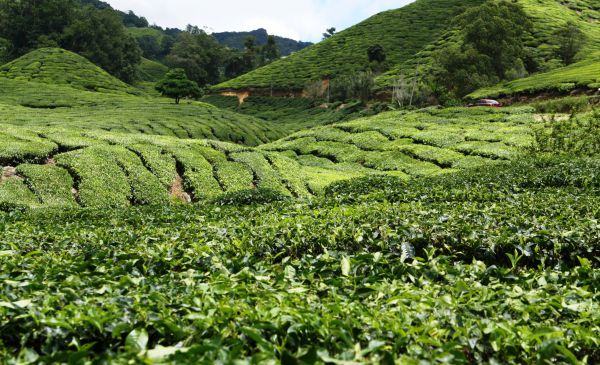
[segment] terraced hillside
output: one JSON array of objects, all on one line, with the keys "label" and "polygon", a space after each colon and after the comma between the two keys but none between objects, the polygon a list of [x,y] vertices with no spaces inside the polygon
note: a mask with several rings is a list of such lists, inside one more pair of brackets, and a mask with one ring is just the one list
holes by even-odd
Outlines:
[{"label": "terraced hillside", "polygon": [[545,73],[538,74],[525,78],[504,83],[491,87],[481,89],[474,92],[466,97],[476,99],[488,97],[494,98],[521,95],[536,94],[545,92],[550,93],[565,93],[577,89],[592,91],[597,91],[600,87],[600,53],[595,53],[590,59],[583,61]]},{"label": "terraced hillside", "polygon": [[[403,8],[381,13],[324,41],[295,54],[290,57],[254,71],[235,79],[215,86],[214,91],[226,89],[264,89],[268,88],[293,89],[301,90],[311,81],[351,74],[364,69],[368,65],[367,48],[374,44],[381,44],[386,50],[391,70],[375,79],[378,88],[389,88],[398,74],[413,74],[417,65],[423,75],[432,61],[431,56],[432,52],[445,46],[450,42],[456,42],[455,30],[451,24],[452,18],[469,6],[475,6],[484,2],[476,0],[464,1],[442,0],[418,0]],[[556,47],[553,43],[553,33],[568,21],[572,21],[586,33],[589,40],[582,55],[587,56],[600,49],[600,7],[595,0],[572,0],[566,1],[544,0],[517,0],[532,20],[534,28],[533,36],[528,42],[528,46],[534,49],[533,55],[543,67],[551,69],[560,64],[557,59],[554,51]]]},{"label": "terraced hillside", "polygon": [[321,192],[333,182],[369,175],[387,175],[406,179],[454,172],[468,168],[492,165],[500,161],[517,158],[531,142],[530,126],[534,121],[530,109],[505,109],[501,111],[482,109],[462,109],[440,110],[434,109],[412,113],[394,112],[300,132],[279,141],[255,148],[214,141],[93,130],[83,131],[66,127],[56,127],[2,125],[0,136],[0,163],[5,174],[0,189],[0,203],[4,208],[53,206],[66,207],[127,206],[133,204],[164,204],[173,199],[198,202],[226,198],[227,194],[256,191],[268,191],[282,197],[307,197]]},{"label": "terraced hillside", "polygon": [[141,91],[117,79],[83,57],[69,51],[58,48],[43,48],[31,52],[11,62],[0,67],[0,78],[6,78],[24,81],[33,81],[39,83],[58,85],[66,85],[79,90],[140,95]]},{"label": "terraced hillside", "polygon": [[171,136],[182,138],[208,138],[250,145],[256,145],[272,141],[286,135],[285,128],[280,128],[274,124],[253,117],[219,109],[211,105],[198,102],[184,102],[180,105],[176,105],[168,98],[142,97],[124,94],[112,94],[83,91],[66,86],[36,83],[0,77],[0,122],[22,126],[57,126],[81,131],[86,130],[96,130]]},{"label": "terraced hillside", "polygon": [[330,38],[296,53],[285,59],[278,61],[237,78],[215,86],[214,90],[231,89],[266,88],[274,87],[278,89],[303,89],[308,82],[325,78],[351,74],[364,69],[368,62],[367,50],[372,45],[379,44],[385,48],[388,61],[392,64],[398,64],[404,62],[440,36],[449,25],[452,18],[463,11],[465,7],[480,4],[484,0],[419,0],[403,8],[383,12],[341,32]]}]

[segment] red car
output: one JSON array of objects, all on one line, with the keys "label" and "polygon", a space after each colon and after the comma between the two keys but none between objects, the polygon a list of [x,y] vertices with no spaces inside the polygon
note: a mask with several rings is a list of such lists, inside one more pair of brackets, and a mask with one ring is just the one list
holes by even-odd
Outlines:
[{"label": "red car", "polygon": [[501,107],[502,105],[501,103],[495,100],[489,99],[481,99],[476,102],[476,103],[469,105],[471,106],[475,106],[494,107]]}]

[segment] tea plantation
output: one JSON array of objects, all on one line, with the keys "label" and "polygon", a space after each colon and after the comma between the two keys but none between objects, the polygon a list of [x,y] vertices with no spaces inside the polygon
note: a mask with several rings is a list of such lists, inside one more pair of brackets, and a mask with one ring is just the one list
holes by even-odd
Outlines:
[{"label": "tea plantation", "polygon": [[[381,102],[322,104],[303,98],[248,97],[241,106],[236,98],[211,95],[200,101],[182,100],[181,105],[157,96],[151,85],[167,71],[163,65],[145,59],[139,67],[142,78],[137,87],[124,84],[75,54],[45,47],[0,67],[0,364],[281,364],[285,365],[432,364],[598,364],[600,355],[600,111],[594,110],[597,97],[582,95],[499,108],[435,107],[395,110]],[[465,1],[422,0],[397,11],[385,12],[320,44],[246,75],[242,80],[258,87],[279,81],[292,88],[316,74],[357,71],[353,53],[373,40],[372,29],[417,28],[401,37],[380,39],[400,49],[393,57],[411,56],[446,32],[450,15],[461,11]],[[474,97],[494,95],[517,96],[542,90],[549,94],[596,86],[596,63],[591,58],[568,67],[478,92]],[[564,0],[544,9],[553,16],[559,8],[572,16],[595,21],[598,7],[593,0]],[[325,51],[345,38],[348,42],[341,58]],[[539,10],[550,1],[519,0]],[[426,6],[438,6],[427,20],[418,13]],[[339,70],[323,66],[334,56]],[[147,30],[130,31],[142,37]],[[583,27],[592,36],[597,29]]]}]

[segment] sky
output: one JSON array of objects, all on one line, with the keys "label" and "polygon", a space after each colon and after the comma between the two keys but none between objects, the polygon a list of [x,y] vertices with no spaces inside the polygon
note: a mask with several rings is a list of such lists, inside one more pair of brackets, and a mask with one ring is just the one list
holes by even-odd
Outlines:
[{"label": "sky", "polygon": [[336,27],[338,31],[346,28],[382,11],[402,7],[414,0],[253,0],[105,0],[115,8],[123,11],[132,10],[138,15],[146,17],[150,23],[165,27],[172,27],[182,28],[189,24],[206,27],[207,32],[238,31],[248,31],[264,27],[271,34],[287,37],[297,40],[316,42],[320,40],[322,34],[327,28]]}]

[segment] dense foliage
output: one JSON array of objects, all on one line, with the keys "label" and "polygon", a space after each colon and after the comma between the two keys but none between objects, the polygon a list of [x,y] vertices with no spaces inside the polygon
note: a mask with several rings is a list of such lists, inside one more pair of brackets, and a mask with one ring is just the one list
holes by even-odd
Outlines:
[{"label": "dense foliage", "polygon": [[[190,101],[177,106],[170,99],[154,97],[144,97],[129,95],[117,89],[108,90],[96,89],[103,92],[82,91],[59,83],[63,74],[51,74],[52,78],[48,81],[37,79],[33,82],[0,78],[0,121],[4,124],[11,124],[23,127],[52,127],[60,130],[61,140],[67,140],[75,133],[74,145],[79,146],[89,140],[80,134],[89,131],[97,131],[158,136],[169,136],[180,139],[194,138],[199,139],[206,138],[233,142],[252,146],[275,140],[285,135],[286,128],[250,116],[216,108],[208,104]],[[83,73],[92,82],[102,79],[98,75]]]},{"label": "dense foliage", "polygon": [[49,84],[67,86],[80,90],[117,93],[141,94],[141,92],[119,80],[81,56],[66,50],[57,48],[40,48],[0,67],[0,77],[5,78]]},{"label": "dense foliage", "polygon": [[[303,51],[298,52],[290,57],[217,86],[216,89],[277,88],[286,89],[302,89],[313,81],[353,74],[374,66],[369,63],[368,48],[379,44],[386,50],[386,60],[383,65],[376,68],[379,73],[389,69],[374,80],[378,91],[390,91],[400,76],[411,78],[416,77],[425,93],[439,98],[440,85],[432,84],[429,79],[433,72],[434,56],[441,49],[457,50],[461,43],[462,26],[452,20],[469,9],[475,9],[486,1],[419,0],[403,8],[379,14]],[[521,71],[549,71],[563,65],[559,52],[560,46],[557,42],[556,32],[570,22],[585,34],[587,41],[579,54],[586,58],[595,51],[600,50],[600,10],[593,0],[573,0],[562,2],[551,0],[517,0],[509,3],[523,8],[532,29],[531,36],[524,38],[525,52],[522,58],[523,64],[518,63],[505,70],[510,79],[522,75]],[[481,68],[477,61],[481,61],[481,57],[466,58],[459,52],[452,59],[467,61],[474,68]],[[486,74],[479,71],[479,84],[494,82],[496,69],[491,65],[484,65],[493,71],[494,79],[485,80]],[[502,17],[502,22],[515,20],[512,13]],[[493,34],[487,41],[492,43],[497,37]],[[493,62],[506,62],[504,56]],[[471,27],[473,34],[477,34],[477,28]]]},{"label": "dense foliage", "polygon": [[468,10],[455,20],[462,31],[461,38],[457,45],[451,45],[438,51],[434,56],[435,62],[438,68],[434,77],[451,92],[461,97],[478,88],[495,84],[501,80],[521,78],[527,74],[524,60],[525,56],[525,39],[531,30],[531,24],[523,9],[520,5],[506,1],[488,1],[482,5]]},{"label": "dense foliage", "polygon": [[[6,211],[24,207],[71,206],[73,200],[83,207],[146,205],[162,205],[172,199],[194,202],[229,201],[236,194],[258,189],[273,192],[282,197],[308,197],[321,194],[333,182],[364,176],[378,175],[398,177],[404,179],[450,173],[478,166],[493,166],[504,160],[517,159],[532,143],[529,125],[534,123],[531,109],[493,110],[460,109],[450,110],[427,110],[411,113],[396,112],[304,130],[277,141],[254,148],[209,140],[187,139],[193,136],[254,144],[268,141],[269,137],[286,130],[284,121],[256,123],[250,118],[243,124],[230,123],[228,118],[235,116],[212,108],[178,106],[152,101],[146,104],[118,104],[120,114],[127,107],[142,107],[153,104],[150,115],[155,119],[159,114],[172,120],[156,122],[151,119],[142,126],[139,119],[120,125],[113,115],[90,114],[85,124],[82,119],[74,117],[75,123],[47,122],[62,114],[49,113],[44,119],[25,120],[27,127],[4,124],[0,137],[0,165],[17,167],[17,174],[6,179],[11,184],[0,184],[0,202]],[[46,164],[53,176],[71,175],[64,179],[22,176],[18,173],[22,164]],[[208,125],[193,119],[184,124],[180,116],[189,113],[209,113]],[[63,196],[48,198],[40,192],[53,191],[53,184],[63,187],[55,191],[72,191],[68,200]]]},{"label": "dense foliage", "polygon": [[[324,102],[318,98],[238,97],[208,96],[202,102],[187,100],[179,105],[152,95],[153,82],[163,79],[158,90],[175,98],[196,94],[199,86],[232,73],[277,58],[275,37],[262,48],[248,38],[244,52],[225,50],[200,29],[189,26],[185,31],[148,28],[146,20],[128,12],[122,21],[137,28],[128,31],[138,42],[146,36],[148,58],[137,68],[140,91],[120,81],[80,56],[58,48],[41,48],[0,68],[0,363],[13,364],[384,364],[594,364],[600,361],[600,114],[591,110],[599,97],[582,94],[556,100],[541,99],[531,106],[495,108],[436,107],[380,113],[379,103],[367,103],[376,81],[370,72],[384,69],[389,58],[400,57],[386,42],[416,51],[445,31],[447,16],[464,12],[463,32],[454,28],[425,55],[419,53],[412,61],[430,57],[432,51],[469,34],[476,37],[465,54],[475,60],[496,49],[476,33],[511,19],[493,19],[495,3],[465,12],[455,0],[419,0],[401,11],[387,12],[346,31],[300,53],[320,52],[343,38],[367,63],[342,68],[353,76],[326,72],[331,81],[310,80],[333,99],[364,99],[360,102]],[[599,82],[596,61],[589,60],[501,87],[553,91],[557,83],[569,83],[560,89],[591,88]],[[548,15],[561,8],[590,37],[599,7],[594,0],[517,0],[530,16],[530,6],[548,5]],[[81,0],[101,10],[87,8],[88,18],[72,20],[70,36],[88,38],[87,27],[96,26],[103,32],[118,26],[109,5],[99,0]],[[368,29],[389,31],[399,24],[377,24],[373,19],[413,21],[419,33],[369,39]],[[505,42],[484,64],[500,78],[500,68],[522,51]],[[539,60],[542,53],[557,57],[560,46],[541,51],[539,30],[553,27],[535,27],[527,45]],[[402,77],[397,90],[405,97],[407,85],[423,87],[418,66],[412,80]],[[320,68],[320,64],[300,75],[289,75],[291,85]],[[187,69],[170,70],[155,60],[179,63]],[[37,45],[55,42],[51,32],[36,39]],[[64,0],[48,0],[39,9],[49,9]],[[426,94],[412,90],[409,105]],[[0,0],[0,6],[25,6],[30,0],[10,4]],[[570,111],[571,116],[542,114]],[[427,89],[440,87],[428,78]],[[425,9],[436,4],[456,7]]]}]

